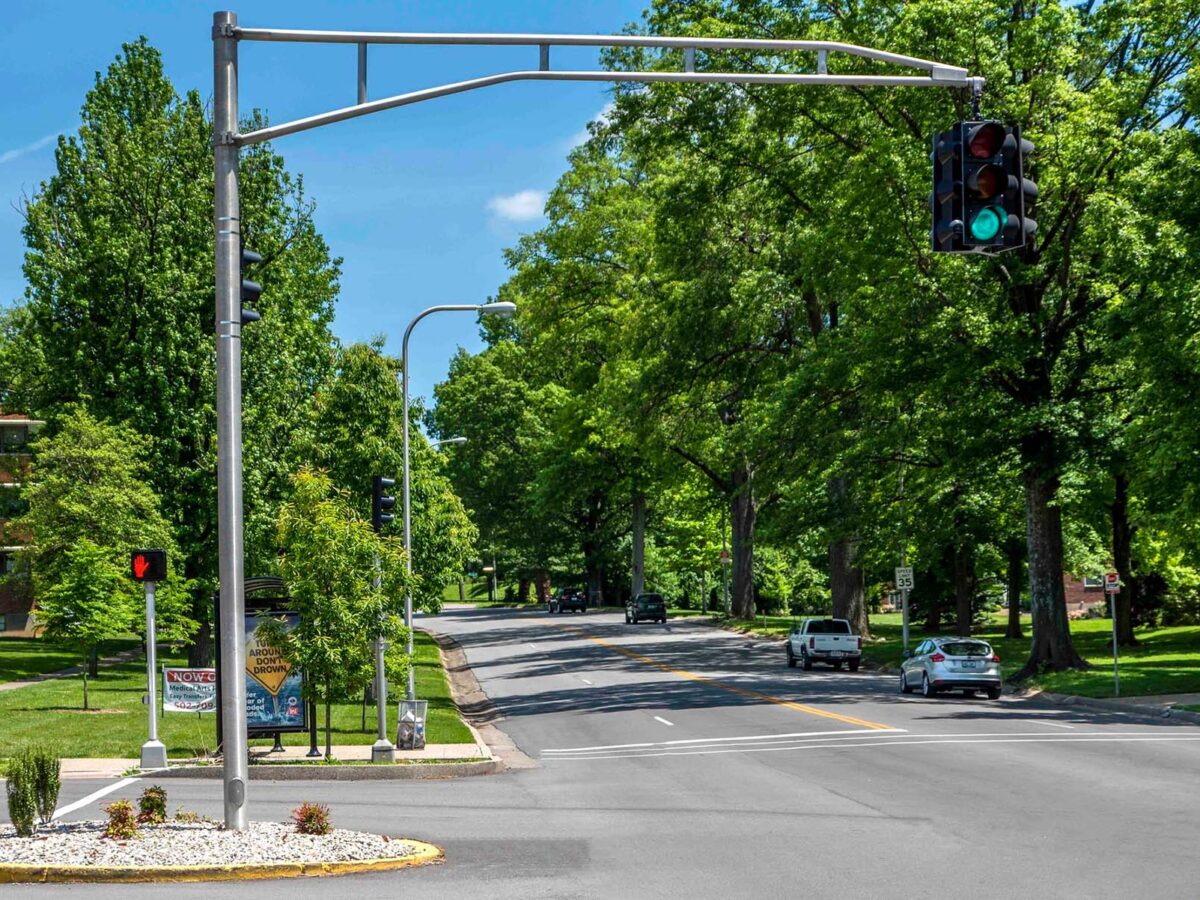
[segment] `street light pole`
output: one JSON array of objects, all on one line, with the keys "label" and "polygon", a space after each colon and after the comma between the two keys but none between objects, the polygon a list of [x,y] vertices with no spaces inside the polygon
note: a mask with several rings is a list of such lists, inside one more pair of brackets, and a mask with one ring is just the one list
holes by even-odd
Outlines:
[{"label": "street light pole", "polygon": [[[512,316],[516,309],[515,304],[510,302],[499,303],[439,305],[425,309],[412,320],[405,331],[402,342],[401,373],[403,420],[402,444],[403,448],[402,505],[406,572],[410,577],[412,572],[410,481],[409,400],[409,364],[408,349],[410,336],[414,328],[423,318],[436,312],[469,311],[485,314]],[[405,623],[407,630],[407,652],[409,660],[407,692],[406,699],[415,700],[415,675],[412,661],[414,650],[413,634],[411,578],[406,581],[405,596]]]}]

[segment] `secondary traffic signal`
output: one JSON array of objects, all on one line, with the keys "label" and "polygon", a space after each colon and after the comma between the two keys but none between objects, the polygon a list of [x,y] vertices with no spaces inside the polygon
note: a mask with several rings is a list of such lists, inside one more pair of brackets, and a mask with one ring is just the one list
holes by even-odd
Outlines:
[{"label": "secondary traffic signal", "polygon": [[393,521],[394,517],[389,511],[393,509],[396,501],[394,496],[384,494],[385,490],[395,485],[395,479],[379,476],[373,476],[372,485],[372,526],[375,532],[379,533],[384,525]]},{"label": "secondary traffic signal", "polygon": [[933,152],[934,184],[931,202],[933,216],[932,239],[934,252],[967,252],[994,253],[1021,247],[1036,230],[1036,224],[1030,215],[1038,187],[1023,174],[1024,158],[1033,152],[1033,145],[1020,137],[1019,126],[1007,127],[996,121],[957,122],[951,131],[935,135]]},{"label": "secondary traffic signal", "polygon": [[131,572],[134,579],[139,582],[160,582],[165,580],[167,572],[167,562],[165,549],[138,549],[131,551]]},{"label": "secondary traffic signal", "polygon": [[[240,297],[243,302],[257,303],[263,289],[259,283],[245,277],[245,269],[262,261],[262,256],[255,251],[242,249],[240,260]],[[241,321],[243,325],[261,319],[260,313],[251,308],[241,307]]]}]

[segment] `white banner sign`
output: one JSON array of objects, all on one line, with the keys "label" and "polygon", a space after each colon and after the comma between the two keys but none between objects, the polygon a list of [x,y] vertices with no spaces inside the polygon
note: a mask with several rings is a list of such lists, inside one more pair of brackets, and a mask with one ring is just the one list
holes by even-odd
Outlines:
[{"label": "white banner sign", "polygon": [[194,712],[215,712],[217,682],[215,668],[164,668],[163,699],[163,711]]}]

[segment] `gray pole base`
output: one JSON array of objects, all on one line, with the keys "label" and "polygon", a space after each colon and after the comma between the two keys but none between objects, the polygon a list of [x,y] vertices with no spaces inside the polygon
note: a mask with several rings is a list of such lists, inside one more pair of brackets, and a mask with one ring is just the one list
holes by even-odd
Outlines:
[{"label": "gray pole base", "polygon": [[394,762],[396,758],[396,747],[390,742],[385,739],[375,742],[372,747],[372,763],[385,762]]},{"label": "gray pole base", "polygon": [[144,743],[141,748],[140,759],[140,769],[162,769],[167,768],[167,752],[164,744],[156,740],[151,740]]}]

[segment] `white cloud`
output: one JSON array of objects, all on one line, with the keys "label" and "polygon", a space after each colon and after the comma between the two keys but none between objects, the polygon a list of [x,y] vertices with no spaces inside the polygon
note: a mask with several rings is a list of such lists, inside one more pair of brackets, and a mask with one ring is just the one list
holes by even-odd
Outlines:
[{"label": "white cloud", "polygon": [[56,131],[24,146],[16,148],[0,153],[0,165],[4,164],[32,152],[36,151],[45,147],[56,141],[62,131]]},{"label": "white cloud", "polygon": [[542,216],[547,198],[547,191],[530,189],[521,191],[511,195],[494,197],[487,202],[487,209],[498,217],[513,222],[522,222],[537,219]]}]

